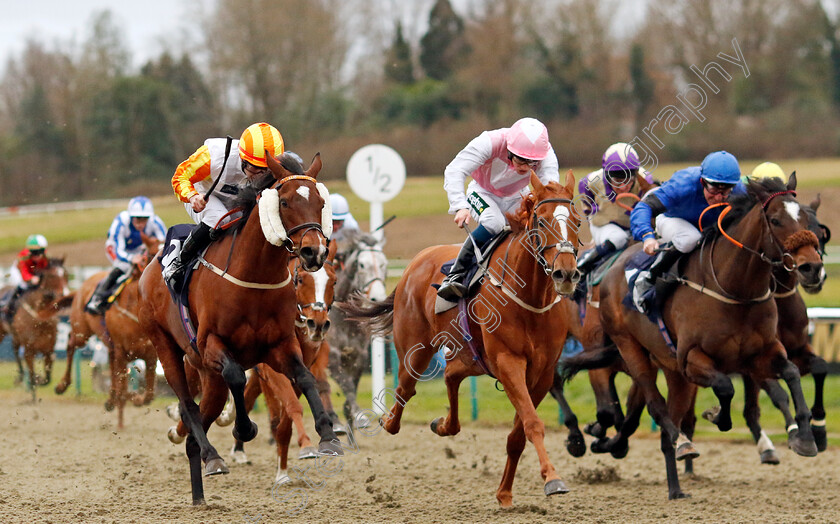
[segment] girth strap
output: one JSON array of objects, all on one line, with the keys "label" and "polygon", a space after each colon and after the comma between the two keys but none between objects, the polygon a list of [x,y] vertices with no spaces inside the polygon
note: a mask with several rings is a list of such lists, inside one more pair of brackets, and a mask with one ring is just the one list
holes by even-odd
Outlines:
[{"label": "girth strap", "polygon": [[255,283],[241,280],[232,276],[206,260],[203,256],[199,256],[199,260],[202,265],[214,273],[238,286],[253,289],[276,289],[283,288],[291,282],[292,278],[291,272],[289,273],[286,279],[279,283],[273,284]]}]

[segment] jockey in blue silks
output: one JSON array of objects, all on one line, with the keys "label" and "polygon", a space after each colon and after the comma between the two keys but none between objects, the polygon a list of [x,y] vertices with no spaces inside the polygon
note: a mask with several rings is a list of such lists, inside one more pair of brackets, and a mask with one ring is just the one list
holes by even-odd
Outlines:
[{"label": "jockey in blue silks", "polygon": [[[747,189],[740,180],[741,173],[737,158],[725,151],[718,151],[707,155],[700,166],[690,167],[678,171],[660,187],[650,192],[634,207],[630,217],[631,233],[636,240],[643,241],[643,251],[652,256],[659,247],[659,240],[672,243],[672,247],[662,250],[658,258],[650,268],[650,275],[647,282],[638,283],[648,288],[656,283],[657,278],[667,271],[680,256],[693,250],[702,238],[697,223],[703,210],[711,205],[724,202],[733,194],[745,194]],[[718,216],[719,211],[712,214],[711,218]]]}]

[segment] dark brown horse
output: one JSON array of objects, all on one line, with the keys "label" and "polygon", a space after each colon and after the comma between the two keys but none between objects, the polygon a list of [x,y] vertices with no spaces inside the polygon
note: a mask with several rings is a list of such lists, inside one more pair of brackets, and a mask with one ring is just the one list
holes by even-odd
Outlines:
[{"label": "dark brown horse", "polygon": [[[616,345],[632,377],[644,395],[648,410],[661,428],[661,448],[665,458],[670,499],[686,497],[679,487],[675,458],[695,458],[699,454],[679,428],[685,429],[684,420],[692,418],[697,385],[712,388],[722,407],[712,421],[724,432],[732,428],[730,407],[734,389],[728,374],[737,373],[749,376],[757,382],[781,376],[792,392],[800,428],[799,438],[813,445],[809,410],[804,400],[796,366],[786,358],[786,351],[777,336],[777,311],[771,288],[773,267],[784,266],[791,270],[798,266],[803,284],[812,285],[820,278],[822,268],[815,235],[806,228],[806,220],[793,196],[796,180],[793,175],[787,186],[775,179],[748,183],[748,195],[734,198],[729,211],[721,214],[717,229],[707,231],[699,248],[684,258],[681,283],[664,304],[663,319],[677,350],[673,352],[664,339],[657,325],[637,311],[628,309],[622,302],[628,290],[623,269],[627,259],[639,250],[639,246],[630,247],[605,277],[601,286],[601,323],[606,333]],[[668,386],[668,402],[661,396],[656,385],[657,367],[663,370]],[[569,374],[584,366],[589,357],[565,364]]]},{"label": "dark brown horse", "polygon": [[[189,290],[190,318],[196,329],[195,341],[191,342],[162,278],[160,262],[156,260],[147,267],[140,280],[140,322],[153,342],[168,382],[178,397],[181,420],[177,428],[178,435],[187,435],[186,450],[189,461],[193,504],[204,504],[201,462],[205,463],[204,476],[228,473],[227,466],[207,438],[206,431],[223,409],[229,390],[233,397],[236,409],[233,436],[247,442],[256,437],[257,427],[247,416],[243,395],[246,379],[243,369],[263,363],[294,381],[306,397],[315,418],[322,453],[341,454],[341,448],[320,399],[314,378],[304,364],[294,325],[297,312],[294,288],[288,266],[290,253],[298,255],[303,271],[317,271],[325,263],[331,220],[326,187],[314,180],[322,166],[318,155],[306,173],[292,156],[284,155],[279,162],[267,155],[268,167],[276,182],[255,181],[252,188],[241,188],[240,195],[247,216],[234,234],[228,234],[211,245],[193,275]],[[202,396],[199,406],[194,402],[185,373],[185,357],[200,375]],[[261,197],[257,206],[257,190],[263,187]]]},{"label": "dark brown horse", "polygon": [[[73,298],[68,287],[68,280],[63,258],[51,258],[46,269],[37,272],[38,284],[21,295],[16,312],[10,324],[0,321],[0,342],[9,333],[12,337],[12,346],[19,372],[18,381],[23,379],[23,365],[18,349],[21,345],[25,348],[23,357],[29,374],[30,387],[43,386],[50,382],[56,342],[59,310],[68,306]],[[44,358],[44,376],[37,375],[34,370],[34,360],[39,353]]]},{"label": "dark brown horse", "polygon": [[[330,328],[329,312],[333,303],[336,275],[332,260],[335,250],[331,248],[329,260],[319,271],[310,273],[297,270],[297,261],[292,262],[299,315],[295,324],[297,338],[302,350],[303,360],[318,380],[319,375],[325,378],[329,351],[326,336]],[[301,392],[284,376],[261,364],[256,369],[249,380],[245,392],[246,407],[250,410],[260,393],[264,395],[277,448],[278,464],[274,485],[280,485],[292,481],[287,472],[289,443],[293,424],[298,433],[298,443],[301,449],[299,458],[314,458],[318,455],[303,425],[303,411],[299,399]],[[328,381],[318,382],[322,401],[331,419],[335,415],[330,398],[331,393]],[[231,458],[238,463],[247,463],[242,441],[236,441]]]},{"label": "dark brown horse", "polygon": [[[380,422],[389,433],[398,433],[404,404],[415,394],[415,385],[435,353],[443,347],[449,361],[445,373],[450,409],[448,416],[434,420],[430,427],[440,437],[459,433],[458,388],[465,377],[490,373],[498,379],[516,411],[513,429],[507,440],[507,463],[496,497],[502,507],[512,506],[512,486],[518,462],[527,440],[533,444],[537,452],[546,496],[568,492],[549,459],[544,442],[545,428],[535,410],[552,385],[554,372],[568,329],[565,312],[555,304],[572,293],[580,276],[575,257],[580,219],[571,204],[575,177],[569,172],[564,186],[554,182],[544,185],[531,173],[533,193],[524,199],[518,212],[509,218],[513,231],[492,254],[487,273],[476,295],[463,305],[468,314],[459,313],[459,308],[435,314],[436,291],[430,284],[442,282],[441,265],[457,255],[458,246],[435,246],[420,252],[408,266],[394,293],[381,303],[358,299],[345,306],[352,318],[368,318],[373,330],[383,333],[393,330],[395,346],[400,358],[399,385],[394,393],[396,403]],[[465,334],[471,336],[474,346],[465,348]],[[470,319],[465,330],[458,322]]]}]

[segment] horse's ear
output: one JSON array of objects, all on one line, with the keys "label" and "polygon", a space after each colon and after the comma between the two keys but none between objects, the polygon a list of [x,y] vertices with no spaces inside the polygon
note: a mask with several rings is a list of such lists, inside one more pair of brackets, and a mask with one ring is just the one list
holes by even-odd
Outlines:
[{"label": "horse's ear", "polygon": [[641,173],[637,172],[635,176],[638,185],[641,190],[642,195],[646,194],[655,184],[653,183],[649,183],[645,177]]},{"label": "horse's ear", "polygon": [[792,191],[796,189],[797,181],[796,177],[796,173],[794,170],[791,174],[787,184],[787,188]]},{"label": "horse's ear", "polygon": [[809,205],[809,207],[816,212],[818,209],[821,203],[820,193],[818,193],[815,199]]},{"label": "horse's ear", "polygon": [[571,169],[569,169],[566,174],[566,178],[565,187],[566,191],[571,195],[574,195],[575,183],[575,178]]},{"label": "horse's ear", "polygon": [[539,178],[532,169],[530,172],[530,183],[533,189],[532,193],[537,194],[543,192],[545,187],[539,179]]},{"label": "horse's ear", "polygon": [[312,178],[316,178],[320,171],[322,167],[322,163],[320,155],[320,152],[315,154],[315,155],[308,170],[306,171],[306,175]]},{"label": "horse's ear", "polygon": [[289,174],[287,170],[276,160],[274,156],[269,153],[268,150],[265,150],[265,156],[268,167],[274,176],[275,179],[280,180],[284,178]]}]

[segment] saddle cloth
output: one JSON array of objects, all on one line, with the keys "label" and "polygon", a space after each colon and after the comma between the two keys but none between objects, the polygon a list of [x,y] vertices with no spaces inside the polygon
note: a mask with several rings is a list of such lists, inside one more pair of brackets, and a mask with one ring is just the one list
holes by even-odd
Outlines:
[{"label": "saddle cloth", "polygon": [[[482,250],[483,264],[478,264],[477,257],[473,257],[464,279],[467,284],[467,296],[463,298],[468,299],[477,292],[484,276],[486,268],[491,256],[495,250],[501,243],[512,231],[507,226],[504,230],[492,238]],[[458,303],[446,300],[436,296],[435,309],[435,313],[439,314],[455,307]],[[440,271],[443,275],[447,276],[456,259],[452,259],[442,264]],[[438,289],[440,284],[430,284],[433,288]]]},{"label": "saddle cloth", "polygon": [[[193,224],[177,224],[168,229],[164,243],[164,247],[158,258],[163,272],[179,256],[183,242],[193,230],[197,226]],[[193,272],[198,263],[197,257],[187,263],[187,268],[182,281],[167,282],[166,284],[172,298],[176,304],[183,304],[188,307],[188,298],[189,282]]]}]

